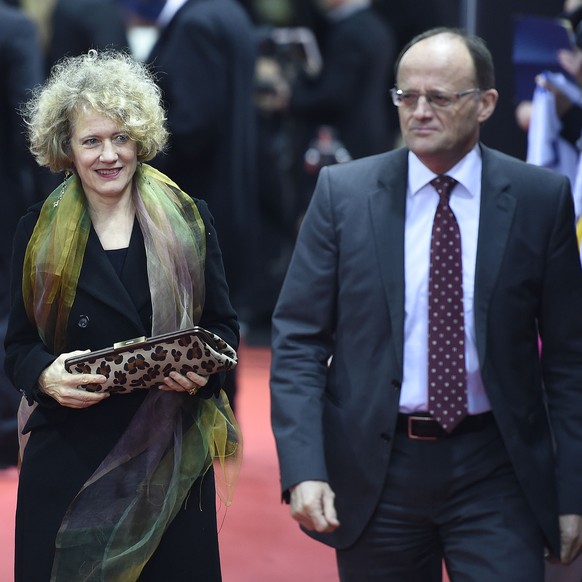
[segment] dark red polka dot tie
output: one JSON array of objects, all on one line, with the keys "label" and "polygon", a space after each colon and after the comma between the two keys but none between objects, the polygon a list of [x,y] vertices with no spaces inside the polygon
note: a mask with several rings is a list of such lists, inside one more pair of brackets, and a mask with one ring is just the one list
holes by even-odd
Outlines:
[{"label": "dark red polka dot tie", "polygon": [[429,306],[428,366],[429,402],[429,411],[444,429],[448,432],[452,431],[467,414],[467,408],[463,298],[461,240],[459,226],[449,204],[450,193],[458,181],[448,176],[439,176],[431,182],[440,198],[434,219],[431,241],[428,302]]}]

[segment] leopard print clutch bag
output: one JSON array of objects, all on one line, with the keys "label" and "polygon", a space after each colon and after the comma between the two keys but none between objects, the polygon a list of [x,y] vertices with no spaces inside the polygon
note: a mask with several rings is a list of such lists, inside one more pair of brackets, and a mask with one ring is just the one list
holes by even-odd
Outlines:
[{"label": "leopard print clutch bag", "polygon": [[190,370],[201,375],[210,375],[218,372],[232,370],[237,364],[237,352],[217,335],[200,327],[188,329],[149,338],[142,337],[115,344],[114,347],[96,351],[70,358],[65,361],[65,368],[72,373],[102,374],[108,378],[104,384],[90,384],[77,386],[77,388],[92,392],[130,393],[136,390],[146,390],[158,385],[172,370],[184,374]]}]

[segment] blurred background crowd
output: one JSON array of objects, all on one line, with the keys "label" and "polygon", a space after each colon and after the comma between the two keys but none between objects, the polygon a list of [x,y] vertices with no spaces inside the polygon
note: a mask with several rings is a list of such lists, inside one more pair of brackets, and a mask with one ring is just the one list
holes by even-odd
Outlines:
[{"label": "blurred background crowd", "polygon": [[[271,313],[293,249],[295,237],[321,166],[385,151],[399,145],[396,113],[388,95],[394,82],[393,63],[399,51],[414,35],[434,26],[460,26],[485,38],[495,59],[500,102],[496,113],[482,131],[484,143],[525,160],[528,124],[516,116],[512,61],[512,18],[519,13],[549,16],[577,14],[580,2],[557,0],[417,0],[402,2],[391,0],[0,0],[0,237],[0,340],[4,334],[8,309],[8,277],[12,234],[18,219],[32,202],[43,200],[63,179],[37,167],[28,153],[18,107],[61,58],[94,49],[123,49],[155,68],[163,92],[171,137],[168,151],[152,163],[178,183],[190,195],[207,200],[215,218],[234,304],[239,314],[244,339],[251,344],[268,345]],[[15,412],[20,396],[3,376],[0,365],[0,467],[13,465],[16,457]],[[572,47],[573,70],[579,49]]]}]

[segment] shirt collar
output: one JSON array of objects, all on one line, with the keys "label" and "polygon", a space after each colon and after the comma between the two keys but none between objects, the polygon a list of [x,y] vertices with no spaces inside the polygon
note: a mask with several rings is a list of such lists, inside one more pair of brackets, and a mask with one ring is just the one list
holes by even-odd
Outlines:
[{"label": "shirt collar", "polygon": [[157,23],[159,28],[163,28],[168,25],[176,13],[188,0],[167,0],[158,18]]},{"label": "shirt collar", "polygon": [[[478,144],[476,144],[473,149],[445,174],[451,176],[461,184],[471,196],[480,191],[482,163],[481,152]],[[410,194],[414,196],[432,180],[438,175],[424,165],[414,153],[409,150],[408,159],[408,182]]]}]

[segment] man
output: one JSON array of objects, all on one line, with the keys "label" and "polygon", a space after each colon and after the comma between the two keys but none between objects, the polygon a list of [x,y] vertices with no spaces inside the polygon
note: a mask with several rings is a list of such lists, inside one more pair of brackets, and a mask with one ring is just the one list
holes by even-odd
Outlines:
[{"label": "man", "polygon": [[[396,65],[397,90],[392,91],[406,148],[322,169],[273,318],[272,421],[278,447],[283,493],[290,498],[292,515],[311,536],[336,548],[341,581],[425,581],[434,576],[434,564],[442,551],[451,580],[534,582],[543,580],[543,552],[568,563],[581,550],[582,532],[582,277],[575,239],[573,206],[567,178],[497,153],[479,143],[480,126],[493,114],[497,100],[491,56],[481,39],[442,27],[422,34],[405,47]],[[446,176],[454,178],[448,206]],[[432,238],[451,251],[432,250]],[[438,258],[451,262],[437,272]]]},{"label": "man", "polygon": [[300,75],[292,85],[288,106],[291,113],[311,128],[310,140],[315,136],[317,126],[327,124],[333,126],[337,130],[339,138],[354,158],[386,151],[393,144],[393,136],[389,124],[389,113],[385,97],[391,70],[394,61],[396,44],[395,36],[372,7],[371,0],[317,0],[317,4],[326,17],[327,27],[323,34],[322,49],[323,66],[320,75],[311,77],[307,74]]},{"label": "man", "polygon": [[148,59],[159,73],[158,77],[168,112],[168,125],[171,136],[167,154],[155,160],[155,165],[174,179],[189,195],[206,200],[215,219],[234,306],[239,310],[248,306],[249,260],[254,248],[250,243],[253,239],[257,211],[256,192],[256,114],[254,104],[254,73],[256,46],[252,24],[237,0],[167,0],[159,17],[160,35]]},{"label": "man", "polygon": [[19,9],[0,1],[0,193],[2,204],[0,215],[0,469],[16,466],[18,455],[18,438],[16,414],[21,396],[10,384],[4,372],[4,339],[8,322],[10,261],[13,237],[17,222],[29,206],[37,200],[40,177],[36,164],[29,154],[18,110],[19,106],[29,98],[29,91],[43,81],[42,53],[35,24]]},{"label": "man", "polygon": [[[251,21],[237,0],[168,0],[159,14],[158,25],[161,29],[159,37],[148,59],[156,71],[167,109],[170,138],[167,154],[156,158],[154,165],[173,179],[191,196],[203,199],[207,202],[215,220],[233,304],[242,321],[246,321],[253,306],[254,255],[256,251],[257,214],[256,173],[256,116],[254,101],[255,38]],[[228,374],[226,390],[233,403],[236,386],[236,371]]]},{"label": "man", "polygon": [[311,176],[305,174],[303,157],[310,144],[317,136],[319,127],[324,125],[333,127],[335,136],[353,159],[379,153],[392,148],[394,141],[394,129],[391,125],[389,105],[386,99],[391,72],[396,54],[396,40],[393,32],[373,8],[371,0],[314,0],[325,19],[325,25],[319,35],[323,62],[320,73],[303,71],[290,83],[283,79],[278,82],[279,107],[289,114],[294,123],[293,136],[297,169],[297,213],[299,220],[305,211],[315,182]]}]

